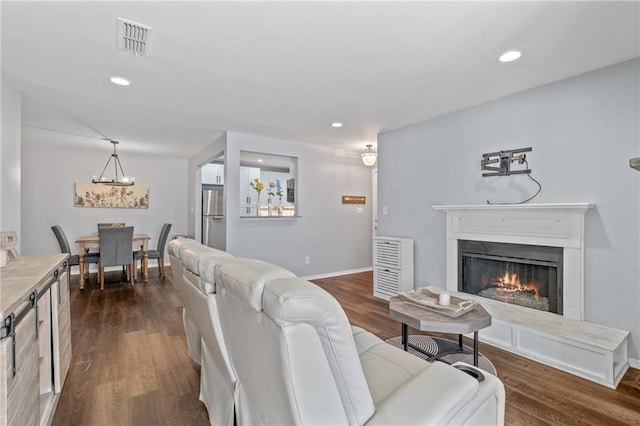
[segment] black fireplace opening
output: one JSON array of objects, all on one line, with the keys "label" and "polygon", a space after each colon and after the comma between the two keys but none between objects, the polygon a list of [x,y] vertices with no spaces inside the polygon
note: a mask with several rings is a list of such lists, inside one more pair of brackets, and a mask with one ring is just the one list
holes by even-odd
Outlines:
[{"label": "black fireplace opening", "polygon": [[563,249],[559,247],[539,246],[531,245],[459,240],[458,248],[458,291],[517,305],[562,315],[563,311],[562,294],[563,294],[562,279]]}]

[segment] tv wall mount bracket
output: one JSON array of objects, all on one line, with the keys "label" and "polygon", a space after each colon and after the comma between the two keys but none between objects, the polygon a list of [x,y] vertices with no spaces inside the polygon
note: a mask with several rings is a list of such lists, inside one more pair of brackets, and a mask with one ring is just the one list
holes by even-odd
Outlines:
[{"label": "tv wall mount bracket", "polygon": [[[499,176],[507,176],[515,174],[529,174],[532,172],[528,167],[528,163],[526,160],[526,153],[532,151],[532,147],[518,149],[508,150],[482,154],[483,157],[481,161],[481,170],[488,171],[482,174],[482,177]],[[519,164],[526,164],[527,169],[512,170],[511,165],[516,162]]]}]

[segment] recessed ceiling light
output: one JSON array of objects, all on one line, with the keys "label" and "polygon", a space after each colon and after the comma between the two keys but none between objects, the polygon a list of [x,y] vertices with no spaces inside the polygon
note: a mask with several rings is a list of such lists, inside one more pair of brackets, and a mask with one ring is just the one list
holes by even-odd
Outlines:
[{"label": "recessed ceiling light", "polygon": [[117,76],[112,76],[111,78],[110,76],[110,81],[114,84],[121,86],[129,86],[131,83],[131,81],[125,78]]},{"label": "recessed ceiling light", "polygon": [[343,126],[343,123],[339,122],[335,122],[331,123],[331,126],[335,128],[338,128]]},{"label": "recessed ceiling light", "polygon": [[263,161],[260,157],[257,161],[260,163],[263,162]]},{"label": "recessed ceiling light", "polygon": [[514,61],[521,57],[522,53],[520,51],[516,50],[511,50],[504,53],[499,57],[499,61],[505,63]]}]

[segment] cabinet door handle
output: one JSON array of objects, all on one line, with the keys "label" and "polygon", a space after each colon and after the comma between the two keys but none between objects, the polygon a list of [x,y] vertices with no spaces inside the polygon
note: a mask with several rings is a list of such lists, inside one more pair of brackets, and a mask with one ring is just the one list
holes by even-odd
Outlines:
[{"label": "cabinet door handle", "polygon": [[[58,304],[61,304],[61,293],[62,281],[58,276]],[[67,278],[69,277],[67,276],[66,276]]]}]

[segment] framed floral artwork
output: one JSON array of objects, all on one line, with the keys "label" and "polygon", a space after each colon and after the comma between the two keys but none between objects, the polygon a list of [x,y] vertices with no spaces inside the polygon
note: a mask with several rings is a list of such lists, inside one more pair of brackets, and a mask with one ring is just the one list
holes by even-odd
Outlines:
[{"label": "framed floral artwork", "polygon": [[149,206],[149,187],[136,185],[126,186],[115,186],[100,184],[86,183],[75,183],[74,203],[75,207],[104,208],[118,208],[147,209]]}]

